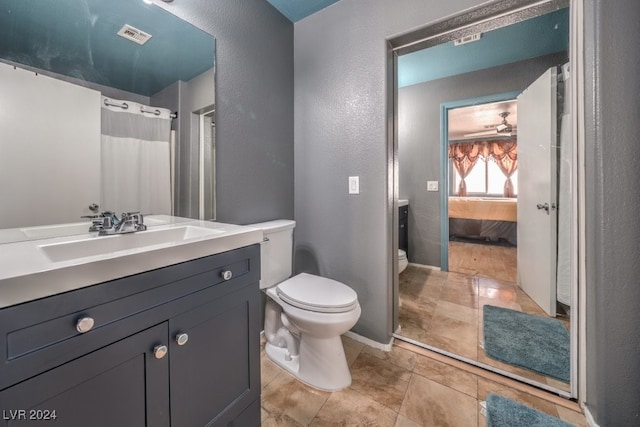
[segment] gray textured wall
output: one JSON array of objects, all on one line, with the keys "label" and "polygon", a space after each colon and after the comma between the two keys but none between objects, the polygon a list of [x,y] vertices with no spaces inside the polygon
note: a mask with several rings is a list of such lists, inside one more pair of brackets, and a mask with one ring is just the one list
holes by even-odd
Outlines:
[{"label": "gray textured wall", "polygon": [[[426,192],[426,184],[428,180],[439,180],[441,171],[440,158],[440,109],[442,103],[512,91],[522,91],[551,66],[563,64],[568,61],[567,53],[559,53],[451,77],[400,88],[398,92],[398,118],[399,198],[410,200],[409,221],[409,247],[410,261],[419,264],[435,266],[441,266],[440,239],[440,192]],[[439,191],[447,191],[444,183],[440,183]]]},{"label": "gray textured wall", "polygon": [[640,4],[635,0],[606,1],[602,0],[586,0],[587,12],[585,21],[586,43],[586,139],[587,195],[586,224],[588,237],[587,246],[587,376],[588,380],[587,405],[599,426],[640,426],[640,261],[640,227],[638,220],[640,201],[636,183],[640,182],[640,169],[637,162],[638,138],[640,134],[640,84],[637,77],[640,66],[640,52],[636,43],[640,37]]},{"label": "gray textured wall", "polygon": [[159,3],[164,8],[216,37],[216,137],[217,221],[243,224],[279,218],[293,218],[293,25],[264,0],[192,0],[188,2]]},{"label": "gray textured wall", "polygon": [[[379,342],[389,342],[392,325],[392,298],[389,283],[391,264],[390,220],[387,215],[388,198],[387,185],[387,63],[386,38],[482,3],[478,0],[452,0],[435,2],[420,0],[368,0],[342,0],[296,23],[294,43],[295,77],[295,165],[296,262],[298,270],[310,270],[345,283],[357,291],[363,314],[353,331]],[[360,195],[348,195],[348,176],[360,176]]]}]

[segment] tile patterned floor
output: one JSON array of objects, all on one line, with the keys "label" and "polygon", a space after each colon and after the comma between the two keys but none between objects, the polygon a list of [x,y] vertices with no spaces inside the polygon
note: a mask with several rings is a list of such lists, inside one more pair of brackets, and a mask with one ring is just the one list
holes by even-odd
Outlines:
[{"label": "tile patterned floor", "polygon": [[352,385],[344,390],[332,393],[317,390],[303,384],[269,360],[263,350],[261,355],[262,385],[262,426],[387,426],[392,427],[435,426],[474,427],[487,425],[481,412],[480,402],[491,392],[497,393],[530,406],[580,427],[587,426],[584,417],[579,413],[530,394],[412,351],[396,346],[389,352],[382,352],[343,336],[345,351],[352,375]]},{"label": "tile patterned floor", "polygon": [[[482,307],[486,304],[503,307],[541,316],[546,316],[543,310],[524,292],[516,284],[516,248],[454,242],[450,242],[450,268],[454,271],[446,272],[410,265],[400,276],[400,310],[399,314],[400,334],[412,339],[455,354],[474,360],[565,391],[569,390],[569,385],[530,371],[506,364],[487,357],[482,347]],[[569,328],[568,318],[559,318]]]}]

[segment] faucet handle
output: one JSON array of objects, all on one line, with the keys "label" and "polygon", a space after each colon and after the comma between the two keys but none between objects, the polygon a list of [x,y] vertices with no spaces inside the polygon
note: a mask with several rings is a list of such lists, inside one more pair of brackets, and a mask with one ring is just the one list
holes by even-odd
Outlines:
[{"label": "faucet handle", "polygon": [[138,211],[136,212],[128,212],[122,213],[122,220],[128,220],[138,224],[143,224],[144,219],[142,214]]}]

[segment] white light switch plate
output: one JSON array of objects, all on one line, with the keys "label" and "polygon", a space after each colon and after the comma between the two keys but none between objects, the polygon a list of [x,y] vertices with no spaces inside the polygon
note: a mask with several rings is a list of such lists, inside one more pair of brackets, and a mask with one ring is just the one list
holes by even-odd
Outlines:
[{"label": "white light switch plate", "polygon": [[359,194],[359,176],[352,176],[348,178],[349,180],[349,194]]},{"label": "white light switch plate", "polygon": [[427,184],[427,191],[438,191],[438,181],[428,181]]}]

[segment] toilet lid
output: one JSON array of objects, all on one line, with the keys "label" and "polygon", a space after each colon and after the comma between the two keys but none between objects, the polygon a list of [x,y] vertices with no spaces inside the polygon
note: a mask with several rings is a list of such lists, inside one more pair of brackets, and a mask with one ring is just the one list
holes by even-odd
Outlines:
[{"label": "toilet lid", "polygon": [[312,311],[330,313],[349,311],[357,305],[357,294],[349,287],[339,282],[326,278],[305,273],[301,273],[279,284],[276,289],[278,296],[285,302],[299,308]]},{"label": "toilet lid", "polygon": [[401,259],[406,259],[406,252],[403,250],[399,249],[398,252],[398,258]]}]

